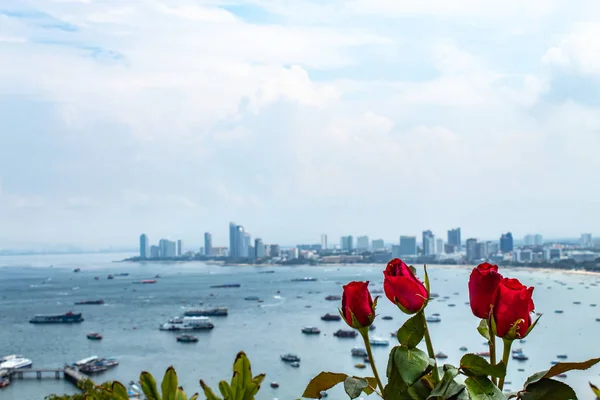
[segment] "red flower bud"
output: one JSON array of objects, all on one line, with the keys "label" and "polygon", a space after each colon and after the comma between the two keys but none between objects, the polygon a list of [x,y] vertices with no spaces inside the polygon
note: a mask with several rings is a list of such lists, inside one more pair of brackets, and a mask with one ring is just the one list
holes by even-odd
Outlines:
[{"label": "red flower bud", "polygon": [[494,302],[494,297],[503,276],[498,273],[498,266],[487,263],[483,263],[474,268],[471,274],[468,286],[469,287],[470,305],[473,313],[477,318],[487,319]]},{"label": "red flower bud", "polygon": [[413,314],[418,312],[424,308],[428,294],[426,288],[407,265],[401,260],[397,258],[389,262],[384,272],[384,290],[388,299],[398,306],[404,312],[408,314]]},{"label": "red flower bud", "polygon": [[341,314],[348,325],[356,329],[367,327],[371,325],[375,317],[375,305],[368,288],[369,281],[363,282],[353,281],[343,287],[342,304]]},{"label": "red flower bud", "polygon": [[[522,338],[526,335],[528,330],[532,323],[531,313],[534,309],[534,304],[532,299],[533,287],[528,288],[520,283],[517,279],[503,278],[497,290],[494,303],[493,314],[496,325],[496,333],[498,337],[509,339]],[[515,336],[509,334],[510,329],[518,322],[518,325]]]}]

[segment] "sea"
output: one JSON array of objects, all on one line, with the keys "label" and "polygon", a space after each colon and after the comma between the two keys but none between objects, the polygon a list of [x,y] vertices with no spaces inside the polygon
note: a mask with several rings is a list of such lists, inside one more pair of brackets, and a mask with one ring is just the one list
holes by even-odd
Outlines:
[{"label": "sea", "polygon": [[[140,372],[149,371],[160,381],[168,366],[175,366],[180,384],[189,395],[201,391],[199,380],[203,379],[218,392],[218,381],[231,379],[233,362],[238,351],[245,351],[251,361],[253,374],[266,373],[266,378],[256,399],[299,399],[311,378],[321,371],[343,372],[350,375],[371,376],[370,367],[359,369],[353,366],[360,361],[349,354],[353,347],[364,347],[360,338],[343,339],[332,336],[336,330],[347,327],[344,322],[324,322],[319,318],[326,313],[336,313],[342,302],[324,300],[327,295],[342,295],[342,285],[353,280],[369,280],[371,290],[382,290],[384,265],[260,266],[223,266],[194,262],[183,263],[119,262],[132,254],[79,254],[75,255],[0,256],[0,355],[19,354],[31,359],[35,368],[56,368],[93,355],[118,358],[119,366],[92,377],[98,383],[111,380],[138,381]],[[501,268],[502,275],[519,278],[524,284],[536,287],[533,295],[537,312],[544,313],[538,325],[524,342],[516,342],[513,348],[522,348],[528,361],[510,361],[506,388],[517,391],[530,374],[549,368],[559,354],[566,354],[569,361],[581,361],[600,356],[600,285],[600,275],[571,273],[559,271]],[[470,352],[487,351],[485,340],[475,331],[479,321],[472,315],[468,303],[467,282],[472,266],[432,266],[428,267],[432,291],[440,295],[427,306],[427,314],[440,313],[442,322],[429,324],[435,351],[447,354],[449,358],[438,362],[457,365],[462,355],[461,346],[466,346]],[[229,308],[228,317],[212,317],[215,329],[194,333],[201,339],[196,343],[176,342],[177,332],[158,331],[159,324],[183,313],[186,308],[222,306]],[[371,335],[388,339],[391,346],[374,347],[374,356],[380,373],[384,378],[389,351],[398,341],[390,335],[408,318],[382,295],[377,308],[378,317]],[[45,378],[16,380],[8,387],[0,390],[0,400],[35,400],[52,393],[73,393],[77,390],[67,381]],[[600,366],[589,370],[569,372],[563,380],[575,388],[581,399],[593,399],[588,382],[600,385]],[[35,325],[28,322],[35,314],[61,314],[69,311],[83,312],[84,323],[69,325]],[[279,359],[285,353],[296,353],[301,359],[300,368],[294,368]],[[341,385],[329,391],[329,399],[347,399]],[[319,336],[300,333],[304,326],[317,326],[323,331]],[[75,301],[104,299],[105,305],[74,305]],[[101,342],[86,339],[88,332],[99,332],[105,337]],[[133,284],[160,275],[156,284]],[[210,288],[222,284],[240,284],[240,288]],[[292,281],[305,276],[317,279],[304,282]],[[250,296],[261,298],[262,302],[244,300]],[[280,384],[275,390],[269,386],[272,381]],[[110,280],[106,276],[128,273]],[[394,319],[381,320],[386,314]],[[424,268],[417,266],[421,277]]]}]

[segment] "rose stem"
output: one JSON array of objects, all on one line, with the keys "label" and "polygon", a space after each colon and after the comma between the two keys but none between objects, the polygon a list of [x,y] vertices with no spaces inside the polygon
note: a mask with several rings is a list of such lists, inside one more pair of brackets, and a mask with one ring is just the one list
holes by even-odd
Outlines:
[{"label": "rose stem", "polygon": [[424,325],[424,335],[428,353],[428,356],[434,360],[434,371],[433,375],[434,383],[436,387],[440,380],[439,373],[437,365],[437,361],[435,355],[432,342],[429,331],[424,311],[421,311],[422,320]]},{"label": "rose stem", "polygon": [[[508,366],[509,358],[510,358],[511,348],[513,341],[514,340],[511,340],[503,339],[503,356],[502,360],[504,363],[506,368]],[[504,385],[505,377],[501,377],[499,381],[498,387],[501,391],[502,390]]]},{"label": "rose stem", "polygon": [[[488,324],[490,340],[488,341],[490,356],[490,363],[493,365],[497,364],[496,363],[496,354],[495,335],[492,329],[491,322],[490,318],[489,320],[488,318]],[[497,385],[497,378],[495,377],[491,377],[492,382]]]},{"label": "rose stem", "polygon": [[381,391],[381,395],[383,396],[384,388],[380,379],[376,368],[375,361],[373,357],[371,347],[368,336],[368,327],[359,330],[365,344],[368,356],[374,376]]}]

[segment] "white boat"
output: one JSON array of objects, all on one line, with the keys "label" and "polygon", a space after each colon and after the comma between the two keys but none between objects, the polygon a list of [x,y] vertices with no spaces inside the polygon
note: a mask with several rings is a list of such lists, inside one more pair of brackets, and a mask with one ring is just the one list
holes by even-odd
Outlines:
[{"label": "white boat", "polygon": [[372,337],[369,342],[372,346],[387,346],[389,345],[389,341],[386,339],[378,337]]},{"label": "white boat", "polygon": [[439,316],[433,315],[428,317],[427,316],[426,321],[429,323],[436,323],[441,322],[441,318]]},{"label": "white boat", "polygon": [[32,365],[32,361],[23,357],[22,355],[8,355],[0,359],[0,369],[15,369],[30,368]]},{"label": "white boat", "polygon": [[95,355],[83,359],[76,362],[73,364],[77,367],[80,367],[87,364],[97,361],[99,358],[99,357]]},{"label": "white boat", "polygon": [[159,326],[159,330],[168,331],[191,330],[204,330],[213,329],[214,325],[209,317],[199,316],[201,317],[191,317],[175,318],[170,320],[166,323]]}]

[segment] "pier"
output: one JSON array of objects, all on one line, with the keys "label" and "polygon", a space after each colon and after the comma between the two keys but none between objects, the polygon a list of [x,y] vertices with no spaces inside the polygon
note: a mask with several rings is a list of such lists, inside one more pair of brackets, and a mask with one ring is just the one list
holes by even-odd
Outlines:
[{"label": "pier", "polygon": [[74,368],[67,366],[63,368],[34,368],[12,369],[6,369],[0,370],[0,378],[7,377],[11,380],[17,379],[22,380],[26,378],[34,378],[39,380],[45,378],[50,378],[59,379],[63,378],[76,386],[81,382],[87,380],[91,380],[89,376],[81,372]]}]

